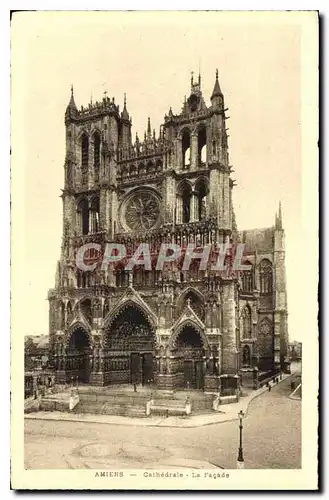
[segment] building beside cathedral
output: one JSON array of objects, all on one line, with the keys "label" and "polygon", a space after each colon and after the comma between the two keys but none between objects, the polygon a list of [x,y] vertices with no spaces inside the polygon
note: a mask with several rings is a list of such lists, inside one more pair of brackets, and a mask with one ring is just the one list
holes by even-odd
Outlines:
[{"label": "building beside cathedral", "polygon": [[[233,182],[229,160],[225,104],[217,74],[209,105],[202,93],[200,75],[196,82],[191,79],[190,92],[180,112],[176,114],[170,108],[157,135],[149,122],[143,140],[131,137],[132,122],[125,99],[122,111],[112,98],[105,97],[100,101],[78,109],[72,93],[65,115],[66,141],[65,182],[62,194],[63,206],[63,234],[60,260],[57,267],[55,288],[49,291],[50,319],[50,346],[57,382],[65,382],[74,378],[93,385],[127,384],[132,383],[152,384],[161,389],[192,388],[232,395],[239,387],[242,373],[259,373],[289,370],[284,232],[280,206],[272,227],[242,231],[237,230],[232,201]],[[184,249],[189,242],[197,246],[210,245],[215,255],[217,245],[225,243],[245,243],[243,263],[250,266],[250,270],[224,275],[209,268],[201,272],[197,259],[188,271],[183,271],[178,261],[167,264],[160,272],[153,263],[162,242],[176,243]],[[87,243],[99,243],[103,249],[108,242],[123,244],[130,256],[142,241],[150,246],[153,265],[151,271],[139,266],[128,272],[123,262],[85,272],[76,266],[76,251]]]}]

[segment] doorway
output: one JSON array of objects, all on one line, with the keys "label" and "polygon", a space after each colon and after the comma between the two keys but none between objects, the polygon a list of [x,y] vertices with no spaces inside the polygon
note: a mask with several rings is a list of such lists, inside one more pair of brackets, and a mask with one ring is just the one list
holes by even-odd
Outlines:
[{"label": "doorway", "polygon": [[184,360],[184,384],[185,388],[190,389],[204,390],[204,377],[205,373],[204,366],[204,362],[201,360]]},{"label": "doorway", "polygon": [[130,380],[132,384],[134,383],[138,384],[147,385],[152,383],[154,375],[153,370],[153,355],[152,351],[147,353],[131,353],[130,362]]}]

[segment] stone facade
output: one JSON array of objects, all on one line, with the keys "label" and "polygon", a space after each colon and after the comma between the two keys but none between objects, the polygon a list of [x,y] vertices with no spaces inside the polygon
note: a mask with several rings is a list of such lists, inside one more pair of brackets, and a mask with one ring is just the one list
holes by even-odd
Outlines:
[{"label": "stone facade", "polygon": [[[149,121],[143,140],[132,141],[131,130],[132,123],[125,102],[121,113],[113,98],[104,97],[102,101],[78,110],[72,93],[65,115],[66,138],[65,181],[63,193],[63,234],[60,260],[57,267],[55,288],[49,291],[50,317],[50,344],[57,380],[61,382],[76,378],[95,385],[134,383],[152,383],[161,389],[192,388],[225,394],[235,393],[239,386],[240,373],[285,369],[287,362],[287,310],[285,276],[285,254],[281,207],[272,228],[247,231],[237,231],[232,202],[233,181],[229,161],[224,99],[217,74],[209,107],[202,96],[200,76],[197,82],[191,81],[190,95],[184,102],[180,114],[174,114],[170,108],[157,136]],[[152,259],[156,255],[162,242],[179,244],[184,250],[189,242],[198,247],[210,245],[212,259],[219,244],[245,243],[243,262],[251,265],[251,271],[222,274],[209,268],[200,272],[196,258],[189,271],[182,271],[179,261],[166,264],[162,271],[157,270],[152,260],[152,269],[147,271],[142,265],[127,272],[122,262],[103,270],[98,265],[93,272],[83,272],[76,267],[76,252],[83,244],[100,243],[102,250],[108,242],[124,244],[129,257],[142,241],[150,245]],[[229,251],[226,263],[233,264]],[[88,259],[96,258],[90,251]]]}]

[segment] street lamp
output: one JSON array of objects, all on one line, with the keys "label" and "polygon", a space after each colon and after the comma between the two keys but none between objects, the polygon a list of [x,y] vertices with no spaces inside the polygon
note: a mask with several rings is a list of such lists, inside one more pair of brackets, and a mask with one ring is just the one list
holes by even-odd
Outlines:
[{"label": "street lamp", "polygon": [[239,432],[240,430],[239,439],[239,445],[237,463],[237,469],[243,469],[244,467],[243,448],[243,444],[242,437],[243,427],[242,420],[244,416],[244,414],[242,410],[241,409],[238,415],[239,419]]}]

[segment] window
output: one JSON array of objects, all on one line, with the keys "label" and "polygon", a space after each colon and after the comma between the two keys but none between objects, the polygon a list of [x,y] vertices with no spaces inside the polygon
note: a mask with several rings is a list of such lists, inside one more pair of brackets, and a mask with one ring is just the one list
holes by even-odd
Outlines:
[{"label": "window", "polygon": [[182,136],[182,146],[183,164],[183,168],[189,168],[191,160],[191,145],[190,134],[189,130],[185,129]]},{"label": "window", "polygon": [[99,198],[95,197],[92,201],[91,205],[90,216],[91,217],[90,224],[90,231],[91,233],[95,233],[99,232]]},{"label": "window", "polygon": [[202,165],[206,164],[207,158],[207,140],[206,129],[207,128],[203,127],[199,130],[198,135],[198,165]]},{"label": "window", "polygon": [[81,234],[85,235],[89,233],[89,211],[88,200],[85,198],[80,201],[77,209],[78,215],[78,233]]},{"label": "window", "polygon": [[[247,292],[252,292],[254,287],[253,284],[253,274],[252,267],[250,271],[242,271],[241,284],[242,282],[242,291]],[[252,264],[248,261],[247,261],[243,263],[246,265],[252,266]]]},{"label": "window", "polygon": [[87,136],[88,135],[83,134],[81,142],[81,162],[82,166],[88,166],[89,152],[89,140]]},{"label": "window", "polygon": [[273,287],[273,273],[272,266],[271,262],[267,259],[263,259],[260,263],[259,265],[260,285],[260,293],[263,294],[268,294],[272,293]]},{"label": "window", "polygon": [[185,186],[182,193],[183,208],[182,219],[183,223],[188,223],[190,220],[190,213],[191,197],[192,193],[191,192],[191,188],[188,187],[190,186]]},{"label": "window", "polygon": [[207,180],[202,178],[196,182],[195,190],[197,195],[197,199],[196,214],[197,220],[201,221],[202,220],[206,218],[206,206],[207,196],[209,191],[208,186]]}]

